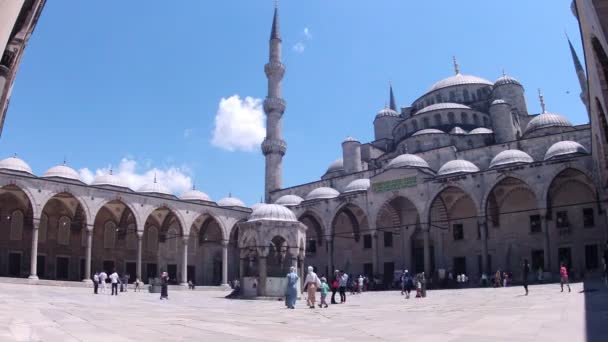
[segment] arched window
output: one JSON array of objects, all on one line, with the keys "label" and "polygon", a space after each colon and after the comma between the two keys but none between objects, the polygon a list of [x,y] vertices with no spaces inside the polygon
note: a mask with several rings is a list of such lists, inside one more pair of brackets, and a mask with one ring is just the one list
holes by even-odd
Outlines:
[{"label": "arched window", "polygon": [[170,228],[167,233],[167,240],[166,238],[167,243],[167,247],[168,251],[173,252],[177,252],[177,241],[178,239],[177,232],[174,228]]},{"label": "arched window", "polygon": [[428,117],[424,117],[426,118],[423,118],[423,128],[427,128],[431,125],[429,123],[429,119]]},{"label": "arched window", "polygon": [[482,91],[481,89],[477,89],[477,98],[480,99],[482,98]]},{"label": "arched window", "polygon": [[440,143],[439,145],[439,139],[437,138],[433,138],[433,144],[434,148],[435,148],[439,147]]},{"label": "arched window", "polygon": [[10,230],[10,240],[16,241],[17,240],[22,240],[23,226],[23,213],[19,210],[14,210],[11,215]]},{"label": "arched window", "polygon": [[48,217],[47,215],[43,213],[40,219],[38,235],[39,243],[42,242],[46,242],[47,238],[48,222]]},{"label": "arched window", "polygon": [[448,120],[449,124],[454,124],[455,122],[455,116],[453,112],[449,112],[448,115]]},{"label": "arched window", "polygon": [[484,115],[483,119],[484,127],[488,128],[489,126],[489,121],[488,117],[485,117]]},{"label": "arched window", "polygon": [[71,219],[65,216],[61,216],[58,221],[57,234],[57,243],[61,245],[69,245],[70,241],[70,233]]},{"label": "arched window", "polygon": [[449,94],[449,96],[450,102],[454,102],[456,99],[456,95],[454,91],[450,91]]},{"label": "arched window", "polygon": [[151,252],[156,252],[158,249],[158,230],[155,226],[151,226],[147,228],[146,232],[147,236],[146,243],[147,250]]},{"label": "arched window", "polygon": [[128,225],[127,231],[126,240],[127,249],[132,250],[138,249],[137,248],[137,233],[135,223],[134,225],[133,223]]},{"label": "arched window", "polygon": [[115,244],[116,226],[115,222],[109,221],[105,223],[104,228],[104,248],[111,249],[109,248],[114,248]]},{"label": "arched window", "polygon": [[413,130],[414,132],[418,131],[418,124],[416,120],[415,119],[412,123]]},{"label": "arched window", "polygon": [[421,143],[420,141],[416,141],[415,144],[415,146],[416,152],[420,152],[422,149]]},{"label": "arched window", "polygon": [[467,142],[467,144],[469,148],[473,148],[474,146],[472,140],[469,139]]},{"label": "arched window", "polygon": [[439,103],[443,102],[442,99],[442,98],[441,94],[437,93],[435,98],[437,103]]},{"label": "arched window", "polygon": [[472,93],[471,96],[472,96],[472,100],[473,102],[476,101],[476,97],[475,93]]},{"label": "arched window", "polygon": [[463,124],[469,124],[469,118],[467,113],[463,112],[461,112],[461,119]]},{"label": "arched window", "polygon": [[464,89],[463,92],[463,97],[465,102],[469,102],[470,100],[469,93],[467,89]]},{"label": "arched window", "polygon": [[473,121],[474,125],[478,127],[479,125],[480,124],[478,115],[475,112],[473,115]]},{"label": "arched window", "polygon": [[435,125],[440,126],[442,125],[442,118],[440,114],[436,114],[434,115]]}]

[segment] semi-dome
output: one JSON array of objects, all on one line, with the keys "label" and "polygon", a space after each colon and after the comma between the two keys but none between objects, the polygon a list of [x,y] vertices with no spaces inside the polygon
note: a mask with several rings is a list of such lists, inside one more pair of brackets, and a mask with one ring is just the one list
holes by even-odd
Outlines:
[{"label": "semi-dome", "polygon": [[523,163],[531,163],[534,161],[532,157],[526,153],[520,150],[510,149],[512,150],[506,150],[499,153],[494,157],[490,163],[490,168],[501,166],[518,164]]},{"label": "semi-dome", "polygon": [[275,204],[277,204],[285,206],[292,206],[299,205],[303,200],[304,199],[299,196],[291,194],[287,194],[289,195],[284,195],[278,198],[275,202]]},{"label": "semi-dome", "polygon": [[412,136],[417,136],[427,134],[445,134],[445,132],[438,129],[423,129],[414,133]]},{"label": "semi-dome", "polygon": [[417,168],[430,168],[427,162],[419,156],[411,154],[403,154],[396,157],[389,162],[387,166],[388,169],[395,168],[402,168],[406,167]]},{"label": "semi-dome", "polygon": [[246,207],[244,203],[239,199],[231,196],[218,200],[217,204],[222,207]]},{"label": "semi-dome", "polygon": [[450,132],[450,134],[461,135],[467,134],[467,132],[463,129],[461,127],[455,126]]},{"label": "semi-dome", "polygon": [[28,164],[24,161],[22,159],[18,158],[15,156],[1,160],[0,163],[0,169],[15,171],[22,172],[30,174],[33,174],[32,170]]},{"label": "semi-dome", "polygon": [[493,134],[494,132],[490,129],[482,127],[478,127],[480,128],[476,128],[470,131],[469,134]]},{"label": "semi-dome", "polygon": [[155,178],[154,182],[145,184],[137,190],[138,192],[145,193],[151,193],[167,195],[171,195],[171,191],[166,187],[163,185],[159,183],[158,183]]},{"label": "semi-dome", "polygon": [[79,176],[78,172],[64,164],[65,165],[59,165],[52,167],[45,172],[42,177],[47,178],[60,178],[72,180],[81,181],[80,174]]},{"label": "semi-dome", "polygon": [[343,163],[343,159],[338,159],[336,160],[330,164],[326,172],[327,173],[335,172],[339,171],[343,171],[344,169]]},{"label": "semi-dome", "polygon": [[365,179],[357,179],[352,181],[345,187],[344,192],[367,191],[370,187],[371,184],[370,179],[363,178]]},{"label": "semi-dome", "polygon": [[96,176],[91,184],[91,185],[102,186],[112,186],[117,187],[128,188],[128,185],[120,178],[116,176],[111,173],[106,173],[108,174],[104,174],[98,175]]},{"label": "semi-dome", "polygon": [[449,110],[454,109],[458,110],[463,109],[471,109],[471,107],[462,104],[456,103],[446,102],[448,103],[439,103],[433,104],[423,108],[414,114],[417,115],[422,114],[428,112],[439,110]]},{"label": "semi-dome", "polygon": [[194,189],[187,190],[178,197],[182,200],[189,201],[211,201],[211,198],[205,193],[199,190],[192,188]]},{"label": "semi-dome", "polygon": [[289,209],[284,206],[276,204],[261,204],[255,208],[251,214],[248,221],[266,220],[271,221],[278,221],[297,222],[297,219],[294,213]]},{"label": "semi-dome", "polygon": [[474,173],[479,171],[479,168],[473,163],[466,160],[462,160],[456,159],[458,160],[453,160],[449,161],[442,166],[438,171],[438,175],[445,175],[463,173]]},{"label": "semi-dome", "polygon": [[495,87],[496,87],[509,84],[513,84],[521,86],[523,85],[516,79],[508,75],[503,75],[495,81],[494,86]]},{"label": "semi-dome", "polygon": [[328,187],[321,187],[313,190],[309,193],[307,195],[305,199],[307,200],[324,199],[329,199],[337,197],[341,194],[336,190],[332,188]]},{"label": "semi-dome", "polygon": [[529,133],[543,128],[554,127],[573,127],[572,123],[566,118],[558,114],[550,113],[544,113],[537,116],[530,121],[525,129],[525,133]]},{"label": "semi-dome", "polygon": [[479,84],[491,86],[493,83],[485,79],[476,76],[470,75],[466,75],[458,73],[458,74],[449,77],[439,81],[432,85],[432,86],[427,93],[440,89],[449,87],[454,86],[470,84]]},{"label": "semi-dome", "polygon": [[399,117],[399,113],[394,110],[391,109],[387,107],[385,108],[384,108],[377,113],[376,118],[385,117]]},{"label": "semi-dome", "polygon": [[586,148],[577,142],[573,141],[561,141],[552,145],[547,151],[545,155],[544,160],[548,160],[552,159],[571,155],[582,154],[589,154]]}]

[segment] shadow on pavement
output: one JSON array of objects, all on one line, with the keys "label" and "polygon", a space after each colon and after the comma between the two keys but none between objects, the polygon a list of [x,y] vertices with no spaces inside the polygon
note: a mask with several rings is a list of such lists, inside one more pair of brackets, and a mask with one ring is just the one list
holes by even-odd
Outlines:
[{"label": "shadow on pavement", "polygon": [[608,288],[603,281],[596,279],[584,281],[584,290],[579,292],[585,296],[585,321],[587,342],[604,342],[608,340]]}]

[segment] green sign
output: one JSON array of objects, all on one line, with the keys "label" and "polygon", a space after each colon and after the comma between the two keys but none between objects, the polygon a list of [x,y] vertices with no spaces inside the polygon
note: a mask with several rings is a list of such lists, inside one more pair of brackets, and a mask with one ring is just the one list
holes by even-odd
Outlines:
[{"label": "green sign", "polygon": [[415,187],[417,184],[417,176],[409,177],[387,181],[380,182],[372,184],[372,190],[375,192],[384,192],[396,190],[406,188]]}]

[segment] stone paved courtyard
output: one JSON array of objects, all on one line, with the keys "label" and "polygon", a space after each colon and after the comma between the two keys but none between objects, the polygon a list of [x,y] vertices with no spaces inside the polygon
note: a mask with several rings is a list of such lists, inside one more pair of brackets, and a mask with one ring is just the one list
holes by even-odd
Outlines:
[{"label": "stone paved courtyard", "polygon": [[604,341],[608,333],[608,290],[596,283],[593,287],[598,290],[580,294],[584,284],[573,284],[572,293],[559,293],[559,285],[545,285],[531,286],[531,296],[522,296],[522,287],[430,291],[428,298],[406,300],[396,292],[372,292],[348,297],[348,304],[331,306],[327,309],[307,309],[300,300],[296,310],[286,310],[281,302],[270,301],[229,300],[222,298],[224,291],[170,291],[170,301],[160,301],[157,294],[127,292],[115,297],[107,295],[92,295],[90,289],[11,284],[1,283],[0,288],[0,341],[186,341],[401,341],[405,340],[426,341]]}]

